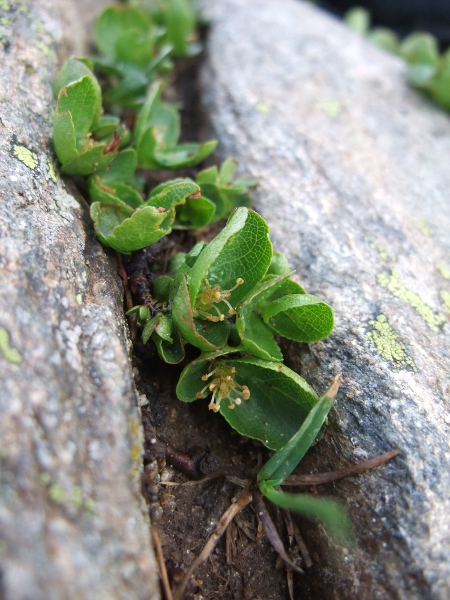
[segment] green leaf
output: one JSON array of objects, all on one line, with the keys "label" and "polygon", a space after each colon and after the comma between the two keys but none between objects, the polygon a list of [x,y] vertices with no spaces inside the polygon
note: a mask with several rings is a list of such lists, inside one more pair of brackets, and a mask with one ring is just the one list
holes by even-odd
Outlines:
[{"label": "green leaf", "polygon": [[[156,327],[163,316],[163,313],[158,313],[146,323],[142,331],[141,338],[143,344],[146,344],[152,335],[156,328]],[[131,313],[128,310],[127,314]]]},{"label": "green leaf", "polygon": [[101,145],[95,145],[91,148],[81,153],[77,156],[64,164],[61,169],[61,172],[65,174],[88,176],[96,173],[106,168],[115,156],[115,153],[105,154],[107,147],[103,144]]},{"label": "green leaf", "polygon": [[[144,12],[136,8],[128,7],[109,7],[100,14],[95,24],[94,31],[95,42],[101,53],[112,60],[122,60],[133,56],[136,51],[140,55],[142,44],[142,39],[146,40],[146,35],[152,36],[149,32],[153,32],[153,27],[151,22]],[[129,48],[124,58],[121,54],[124,50],[124,36],[127,41]],[[134,40],[136,43],[137,50],[134,50]],[[147,48],[151,49],[153,43]],[[128,35],[133,34],[131,38]]]},{"label": "green leaf", "polygon": [[190,302],[188,289],[185,276],[181,268],[175,275],[171,296],[172,316],[175,324],[178,328],[186,341],[203,351],[210,352],[223,347],[226,343],[228,335],[228,329],[225,322],[212,322],[195,318],[193,312]]},{"label": "green leaf", "polygon": [[173,278],[169,276],[164,275],[156,278],[153,285],[153,295],[158,301],[163,302],[168,302],[170,295],[170,290],[173,284]]},{"label": "green leaf", "polygon": [[414,33],[406,37],[400,47],[401,54],[406,61],[411,64],[421,64],[434,66],[437,64],[439,57],[439,51],[436,39],[432,35],[425,33]]},{"label": "green leaf", "polygon": [[320,498],[304,494],[293,494],[277,491],[263,480],[259,484],[259,488],[262,494],[277,506],[299,513],[322,522],[335,537],[338,542],[348,541],[350,536],[351,528],[351,524],[347,513],[340,503],[334,499]]},{"label": "green leaf", "polygon": [[274,485],[281,485],[284,481],[293,471],[316,439],[334,402],[334,398],[323,395],[312,408],[298,430],[281,449],[272,456],[259,472],[257,477],[258,481],[265,480],[270,482]]},{"label": "green leaf", "polygon": [[165,149],[157,145],[154,154],[154,161],[161,167],[174,169],[183,168],[196,165],[201,162],[215,150],[218,142],[215,140],[211,140],[202,144],[196,143],[186,143]]},{"label": "green leaf", "polygon": [[58,98],[56,111],[58,115],[70,113],[74,127],[77,147],[78,151],[82,148],[86,142],[86,138],[99,114],[98,99],[96,95],[96,89],[90,76],[85,76],[80,80],[69,84],[61,89]]},{"label": "green leaf", "polygon": [[250,391],[250,398],[233,409],[228,408],[228,402],[225,400],[220,403],[220,411],[230,425],[242,435],[259,440],[270,449],[280,450],[297,431],[317,401],[317,395],[304,379],[291,370],[281,364],[257,359],[243,358],[233,360],[227,359],[221,360],[220,364],[235,368],[234,380],[240,385],[247,385]]},{"label": "green leaf", "polygon": [[271,264],[270,265],[267,274],[280,275],[290,274],[291,270],[288,262],[285,256],[281,253],[277,251],[274,251]]},{"label": "green leaf", "polygon": [[[188,285],[191,304],[194,308],[198,296],[208,287],[212,288],[218,286],[224,291],[235,287],[228,299],[229,303],[234,307],[238,305],[249,291],[262,279],[267,270],[272,258],[272,245],[269,238],[269,230],[265,221],[256,213],[244,208],[239,208],[233,213],[224,229],[203,249],[189,275]],[[217,308],[222,312],[228,312],[227,306],[222,302]],[[236,287],[237,278],[242,278],[244,282]],[[207,287],[205,279],[209,282]]]},{"label": "green leaf", "polygon": [[209,200],[201,196],[200,198],[187,199],[186,203],[178,210],[177,210],[174,228],[179,229],[200,229],[212,222],[215,212],[215,205]]},{"label": "green leaf", "polygon": [[189,48],[189,44],[195,30],[195,17],[190,5],[189,0],[168,0],[167,5],[166,21],[167,31],[167,37],[169,41],[173,46],[173,52],[175,56],[186,56],[190,54]]},{"label": "green leaf", "polygon": [[133,177],[137,164],[137,154],[135,150],[131,148],[129,148],[116,155],[107,168],[98,174],[102,184],[108,186],[117,183],[126,183]]},{"label": "green leaf", "polygon": [[169,364],[177,364],[183,360],[185,356],[183,341],[178,331],[171,320],[168,316],[164,316],[158,323],[152,336],[152,338],[157,348],[160,358]]},{"label": "green leaf", "polygon": [[86,63],[85,59],[71,58],[65,62],[58,74],[54,86],[54,94],[57,99],[62,88],[67,86],[72,83],[80,80],[87,75],[91,80],[95,88],[95,92],[98,104],[98,113],[100,113],[101,107],[101,89],[99,84],[90,67]]},{"label": "green leaf", "polygon": [[116,205],[134,209],[141,208],[144,204],[144,203],[138,191],[126,184],[116,183],[113,188],[102,184],[97,175],[88,179],[88,187],[90,198],[94,201],[100,202],[103,206],[112,205]]},{"label": "green leaf", "polygon": [[428,84],[428,88],[435,102],[436,102],[444,108],[450,111],[450,53],[448,52],[443,56],[438,65],[437,72]]},{"label": "green leaf", "polygon": [[188,178],[178,178],[161,184],[151,192],[145,205],[149,206],[162,207],[166,209],[173,209],[177,206],[184,203],[190,196],[194,196],[198,194],[200,190],[198,185]]},{"label": "green leaf", "polygon": [[321,340],[330,334],[334,325],[334,320],[331,308],[317,297],[305,294],[292,294],[278,299],[259,308],[265,323],[269,324],[276,332],[285,337],[296,341],[309,343]]},{"label": "green leaf", "polygon": [[396,55],[400,54],[400,40],[395,32],[387,28],[381,27],[377,27],[370,32],[368,36],[369,40],[376,45],[384,50]]},{"label": "green leaf", "polygon": [[56,114],[53,123],[53,141],[55,152],[62,165],[77,157],[78,153],[76,145],[76,141],[75,130],[70,112],[63,114]]},{"label": "green leaf", "polygon": [[136,210],[130,215],[120,206],[104,206],[95,201],[91,207],[91,215],[97,235],[102,243],[124,254],[128,254],[133,251],[141,249],[154,243],[162,237],[167,234],[167,230],[159,227],[168,215],[168,211],[159,212],[155,207],[149,206]]},{"label": "green leaf", "polygon": [[255,311],[256,306],[274,295],[277,288],[281,286],[288,275],[280,276],[268,276],[259,284],[252,289],[238,309],[236,320],[236,329],[245,348],[255,356],[265,360],[282,361],[283,357],[272,331]]},{"label": "green leaf", "polygon": [[93,136],[97,139],[102,139],[112,134],[117,130],[120,125],[120,119],[113,115],[101,115],[98,120],[98,124],[92,131]]},{"label": "green leaf", "polygon": [[368,10],[362,7],[355,6],[357,7],[352,8],[345,13],[344,18],[346,25],[357,34],[364,35],[368,33],[370,26],[370,14]]},{"label": "green leaf", "polygon": [[214,362],[223,357],[229,354],[234,354],[243,348],[233,348],[225,345],[222,349],[212,352],[205,352],[198,358],[188,364],[183,370],[180,376],[177,386],[176,391],[178,399],[183,402],[189,403],[199,399],[197,395],[202,389],[210,383],[208,380],[203,380],[202,377],[210,372],[214,367]]},{"label": "green leaf", "polygon": [[253,359],[225,360],[227,365],[236,368],[235,380],[241,385],[247,385],[250,391],[250,398],[234,409],[228,408],[226,401],[221,403],[220,411],[231,426],[241,434],[258,440],[271,449],[280,449],[293,435],[307,416],[311,408],[317,400],[317,396],[310,386],[298,375],[280,363],[275,363]]}]

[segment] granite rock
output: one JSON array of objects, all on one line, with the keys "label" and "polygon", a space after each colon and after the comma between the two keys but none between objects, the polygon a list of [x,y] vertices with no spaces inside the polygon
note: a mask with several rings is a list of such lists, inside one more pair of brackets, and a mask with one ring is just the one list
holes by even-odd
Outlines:
[{"label": "granite rock", "polygon": [[157,573],[150,543],[149,523],[140,493],[141,424],[129,357],[129,346],[121,299],[123,293],[114,254],[105,252],[94,237],[87,204],[74,189],[56,173],[51,142],[52,85],[59,65],[71,55],[86,54],[94,13],[107,4],[106,0],[94,3],[83,0],[7,0],[0,4],[1,85],[0,122],[0,493],[0,598],[7,600],[36,600],[93,598],[97,600],[158,598]]},{"label": "granite rock", "polygon": [[[343,371],[343,384],[324,439],[300,469],[332,470],[396,448],[400,456],[377,470],[327,489],[348,505],[355,530],[354,547],[331,546],[326,569],[319,565],[307,579],[304,598],[449,599],[450,595],[450,325],[450,228],[449,191],[450,122],[448,116],[405,82],[403,61],[374,47],[333,18],[305,3],[292,0],[216,0],[203,4],[212,22],[202,80],[203,102],[214,133],[220,140],[222,154],[237,157],[242,170],[260,179],[255,207],[268,221],[276,248],[285,253],[305,288],[329,302],[335,310],[336,324],[333,334],[326,340],[307,349],[292,346],[285,360],[298,369],[319,391],[325,389],[333,374]],[[325,551],[324,533],[316,548]]]}]

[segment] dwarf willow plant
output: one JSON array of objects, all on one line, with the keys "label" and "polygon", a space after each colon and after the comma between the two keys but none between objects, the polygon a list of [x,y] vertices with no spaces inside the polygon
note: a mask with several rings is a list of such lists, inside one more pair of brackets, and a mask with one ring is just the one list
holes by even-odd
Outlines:
[{"label": "dwarf willow plant", "polygon": [[370,14],[366,9],[359,7],[354,7],[347,12],[344,17],[345,21],[350,28],[356,32],[367,37],[374,43],[386,50],[403,58],[406,63],[406,79],[413,86],[424,91],[439,105],[446,110],[450,110],[450,49],[440,55],[437,39],[429,33],[417,32],[410,34],[401,42],[394,31],[383,27],[371,28],[370,21]]},{"label": "dwarf willow plant", "polygon": [[[97,237],[104,245],[126,255],[146,247],[170,233],[173,228],[185,229],[205,226],[232,213],[225,227],[210,243],[199,243],[187,254],[174,256],[170,275],[159,276],[152,287],[153,303],[132,308],[142,329],[142,341],[154,343],[162,360],[174,365],[185,359],[185,344],[190,344],[200,351],[199,357],[183,369],[175,393],[185,403],[208,398],[209,408],[221,414],[238,433],[259,440],[275,453],[258,475],[259,490],[275,504],[318,517],[339,533],[345,529],[346,519],[341,508],[333,501],[280,492],[277,488],[291,472],[318,435],[337,392],[336,386],[320,398],[306,381],[283,364],[283,356],[277,341],[279,336],[305,343],[318,341],[329,335],[333,327],[332,308],[315,296],[309,294],[293,279],[284,256],[273,251],[266,222],[248,207],[251,201],[247,190],[255,185],[255,180],[235,177],[237,162],[228,158],[220,167],[212,166],[197,173],[196,180],[177,177],[143,193],[142,179],[147,170],[193,167],[205,159],[215,149],[217,141],[180,143],[180,114],[177,106],[164,100],[164,75],[172,68],[171,56],[187,56],[199,51],[195,34],[195,12],[187,0],[168,0],[155,4],[142,1],[132,5],[107,8],[99,17],[94,28],[97,53],[92,60],[74,57],[65,63],[55,83],[56,106],[53,128],[54,147],[62,173],[85,177],[91,203],[91,215]],[[131,128],[120,119],[124,113]],[[103,96],[110,112],[103,110]],[[101,87],[94,70],[100,74]]]}]

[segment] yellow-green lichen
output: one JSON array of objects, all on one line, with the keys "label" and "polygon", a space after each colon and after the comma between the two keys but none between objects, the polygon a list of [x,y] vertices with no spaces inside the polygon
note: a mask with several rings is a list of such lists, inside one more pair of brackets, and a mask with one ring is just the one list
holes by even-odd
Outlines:
[{"label": "yellow-green lichen", "polygon": [[418,294],[408,289],[401,281],[397,272],[393,271],[389,274],[384,272],[378,275],[377,280],[380,285],[385,288],[405,303],[414,308],[433,332],[439,333],[441,327],[446,321],[445,317],[441,314],[436,312],[423,301]]},{"label": "yellow-green lichen", "polygon": [[65,495],[66,497],[64,490],[60,484],[56,483],[52,483],[49,487],[48,489],[48,493],[49,497],[55,504],[59,504],[59,505],[63,504],[65,500]]},{"label": "yellow-green lichen", "polygon": [[258,112],[265,113],[269,113],[271,110],[271,105],[264,102],[257,102],[259,103],[255,104],[255,108]]},{"label": "yellow-green lichen", "polygon": [[15,144],[13,147],[13,151],[15,156],[29,168],[33,170],[37,168],[38,164],[38,157],[36,153],[30,150],[23,145]]},{"label": "yellow-green lichen", "polygon": [[2,327],[0,327],[0,354],[9,362],[15,364],[21,363],[22,359],[21,355],[16,349],[11,347],[9,343],[10,338],[8,332]]},{"label": "yellow-green lichen", "polygon": [[337,118],[342,111],[342,103],[335,99],[325,99],[317,102],[317,107],[330,117],[333,118]]},{"label": "yellow-green lichen", "polygon": [[79,305],[81,305],[83,301],[82,294],[77,294],[76,296],[76,300]]},{"label": "yellow-green lichen", "polygon": [[450,293],[444,290],[443,289],[440,293],[442,299],[444,303],[444,306],[447,312],[450,313]]},{"label": "yellow-green lichen", "polygon": [[430,228],[426,220],[424,219],[420,219],[419,222],[419,226],[422,232],[425,236],[429,237],[431,233]]},{"label": "yellow-green lichen", "polygon": [[407,353],[405,346],[398,341],[399,336],[390,325],[385,315],[380,314],[375,321],[371,321],[372,330],[366,334],[366,338],[374,345],[378,354],[388,361],[398,366],[403,367],[409,366],[417,370],[412,358]]},{"label": "yellow-green lichen", "polygon": [[444,279],[449,280],[450,280],[450,269],[447,268],[444,264],[440,263],[438,264],[436,264],[436,268],[440,273]]},{"label": "yellow-green lichen", "polygon": [[371,243],[370,245],[372,249],[375,249],[380,255],[383,260],[390,261],[392,260],[392,258],[387,252],[384,246],[380,244]]},{"label": "yellow-green lichen", "polygon": [[9,4],[8,0],[0,0],[0,9],[7,11],[8,11],[11,9],[10,2]]},{"label": "yellow-green lichen", "polygon": [[56,174],[53,163],[49,160],[47,160],[48,173],[51,180],[55,183],[57,183],[57,179]]}]

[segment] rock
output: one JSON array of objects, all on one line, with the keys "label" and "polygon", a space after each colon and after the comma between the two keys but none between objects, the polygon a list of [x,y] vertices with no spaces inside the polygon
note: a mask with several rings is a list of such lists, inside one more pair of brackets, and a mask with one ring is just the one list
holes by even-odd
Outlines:
[{"label": "rock", "polygon": [[110,2],[55,0],[9,0],[0,3],[2,96],[0,115],[0,269],[1,275],[0,310],[0,597],[5,600],[96,599],[154,599],[158,597],[156,568],[150,544],[149,525],[140,492],[141,424],[129,358],[129,344],[122,309],[122,290],[114,254],[106,252],[95,239],[84,199],[56,174],[51,142],[52,84],[59,64],[73,53],[85,55],[94,12]]},{"label": "rock", "polygon": [[324,535],[314,537],[317,568],[308,576],[301,596],[307,598],[450,599],[450,489],[449,382],[450,364],[450,218],[448,194],[450,187],[450,123],[448,116],[405,83],[403,61],[385,53],[347,30],[344,25],[305,3],[291,0],[272,1],[219,0],[207,3],[206,14],[213,19],[202,80],[205,107],[224,154],[235,156],[244,170],[260,180],[255,207],[269,223],[277,249],[284,252],[307,290],[327,300],[335,310],[336,327],[329,339],[301,351],[293,345],[288,360],[321,392],[335,373],[342,371],[345,379],[324,439],[299,469],[329,471],[396,448],[400,456],[375,471],[321,490],[341,498],[350,511],[355,531],[355,547],[336,547],[324,558]]}]

